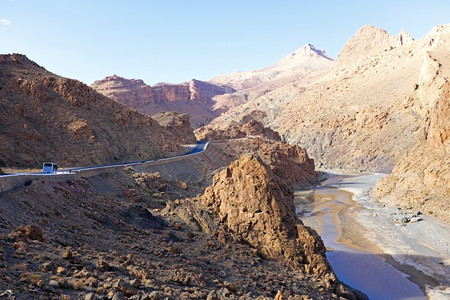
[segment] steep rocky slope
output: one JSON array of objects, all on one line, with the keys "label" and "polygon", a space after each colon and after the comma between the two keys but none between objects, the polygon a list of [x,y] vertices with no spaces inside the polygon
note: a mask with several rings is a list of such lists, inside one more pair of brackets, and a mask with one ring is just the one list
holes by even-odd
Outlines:
[{"label": "steep rocky slope", "polygon": [[163,83],[153,86],[146,85],[142,80],[132,79],[127,79],[114,75],[92,83],[91,87],[108,97],[151,116],[160,112],[168,112],[172,111],[182,113],[186,113],[190,115],[192,126],[196,128],[206,124],[211,120],[221,114],[224,109],[215,109],[212,99],[214,96],[234,92],[232,88],[212,84],[193,79],[189,83],[173,84],[167,84]]},{"label": "steep rocky slope", "polygon": [[0,55],[0,166],[40,167],[43,161],[52,161],[64,166],[85,165],[160,157],[170,152],[179,150],[179,140],[168,130],[149,117],[116,102],[100,94],[78,81],[61,77],[47,71],[22,55]]},{"label": "steep rocky slope", "polygon": [[450,43],[450,36],[448,35],[444,38],[435,42],[434,46],[427,53],[425,58],[428,62],[427,68],[423,68],[421,80],[414,100],[414,105],[419,106],[425,113],[420,121],[423,124],[421,128],[421,135],[417,143],[398,163],[391,174],[380,181],[374,192],[381,202],[388,204],[393,204],[417,208],[429,214],[433,214],[445,222],[450,222],[450,81],[450,53],[447,48]]}]

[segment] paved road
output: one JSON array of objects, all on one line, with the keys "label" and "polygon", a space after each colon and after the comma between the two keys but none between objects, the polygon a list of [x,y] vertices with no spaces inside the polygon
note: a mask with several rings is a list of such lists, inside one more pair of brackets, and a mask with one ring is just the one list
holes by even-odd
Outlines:
[{"label": "paved road", "polygon": [[205,151],[209,143],[210,142],[197,142],[197,144],[188,145],[189,153],[181,155],[160,159],[152,160],[135,161],[122,163],[108,164],[107,165],[91,166],[77,167],[61,169],[57,173],[45,174],[41,172],[15,173],[17,174],[0,175],[0,177],[11,177],[16,176],[35,175],[48,176],[65,174],[69,174],[72,172],[77,172],[87,170],[91,170],[107,168],[121,166],[129,166],[158,161],[168,161],[182,157],[194,155]]}]

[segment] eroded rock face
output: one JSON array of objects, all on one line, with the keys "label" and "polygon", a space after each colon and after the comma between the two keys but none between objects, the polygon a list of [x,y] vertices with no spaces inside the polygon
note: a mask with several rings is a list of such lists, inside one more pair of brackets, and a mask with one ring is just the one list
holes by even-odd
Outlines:
[{"label": "eroded rock face", "polygon": [[261,158],[271,169],[277,179],[289,186],[309,186],[315,184],[317,180],[317,176],[315,171],[314,160],[310,159],[305,149],[295,145],[290,145],[282,141],[278,133],[270,128],[262,126],[261,122],[249,116],[243,118],[241,123],[234,122],[228,126],[215,128],[208,126],[196,130],[197,139],[212,139],[211,142],[230,158],[234,160],[238,159],[242,154],[255,154]]},{"label": "eroded rock face", "polygon": [[189,115],[173,112],[163,112],[152,116],[152,118],[171,132],[175,136],[179,139],[181,143],[190,144],[196,143],[196,138],[194,134],[193,130],[190,124],[190,119]]},{"label": "eroded rock face", "polygon": [[239,160],[235,161],[228,167],[215,175],[212,186],[208,187],[200,198],[202,203],[218,214],[218,221],[223,225],[222,229],[229,233],[234,239],[247,242],[255,248],[263,256],[280,260],[284,260],[299,267],[309,265],[304,270],[321,275],[332,271],[325,258],[325,248],[319,236],[308,228],[304,227],[300,220],[296,217],[292,191],[287,186],[277,181],[272,171],[261,159],[254,155],[243,155]]},{"label": "eroded rock face", "polygon": [[170,152],[179,150],[180,141],[168,130],[149,117],[103,96],[79,81],[60,77],[47,71],[22,55],[0,55],[0,123],[3,129],[0,135],[0,165],[7,166],[40,167],[43,161],[52,161],[64,166],[87,165],[158,157]]},{"label": "eroded rock face", "polygon": [[196,128],[205,124],[221,113],[224,109],[213,109],[214,101],[212,100],[214,96],[234,92],[234,90],[225,86],[220,86],[205,82],[193,79],[188,83],[173,84],[161,83],[153,86],[149,86],[139,79],[128,79],[115,75],[97,81],[92,84],[91,87],[108,97],[151,116],[160,112],[172,111],[189,114],[191,118],[191,125]]},{"label": "eroded rock face", "polygon": [[379,181],[373,193],[381,203],[416,209],[434,216],[445,222],[450,222],[450,87],[448,79],[450,75],[448,64],[450,55],[443,44],[437,46],[424,57],[425,61],[420,83],[415,94],[414,106],[425,111],[424,115],[421,121],[422,125],[420,138],[416,145],[403,156],[390,175]]}]

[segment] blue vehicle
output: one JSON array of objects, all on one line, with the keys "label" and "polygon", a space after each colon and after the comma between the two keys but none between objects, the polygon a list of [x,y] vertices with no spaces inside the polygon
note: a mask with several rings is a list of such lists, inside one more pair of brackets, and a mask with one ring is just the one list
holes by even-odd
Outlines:
[{"label": "blue vehicle", "polygon": [[43,173],[46,174],[53,174],[57,173],[58,168],[57,164],[49,162],[44,162],[43,165]]}]

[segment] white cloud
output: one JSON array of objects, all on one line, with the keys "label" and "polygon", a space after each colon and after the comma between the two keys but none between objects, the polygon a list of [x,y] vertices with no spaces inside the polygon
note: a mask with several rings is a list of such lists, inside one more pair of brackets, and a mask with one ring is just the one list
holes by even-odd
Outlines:
[{"label": "white cloud", "polygon": [[5,19],[0,19],[0,29],[4,29],[12,24],[11,23],[9,20]]}]

